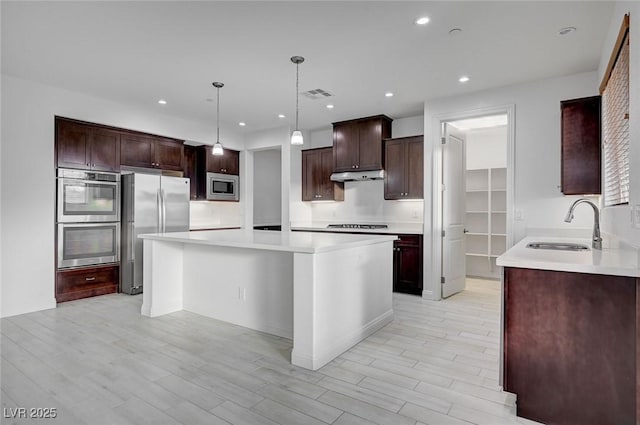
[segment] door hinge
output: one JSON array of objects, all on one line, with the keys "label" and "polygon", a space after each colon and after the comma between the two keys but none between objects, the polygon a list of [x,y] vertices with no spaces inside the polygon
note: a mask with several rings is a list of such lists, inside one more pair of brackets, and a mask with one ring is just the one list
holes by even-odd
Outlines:
[{"label": "door hinge", "polygon": [[444,237],[446,236],[446,231],[444,230],[441,231],[441,236]]},{"label": "door hinge", "polygon": [[445,277],[441,277],[441,284],[445,284],[445,279],[446,281]]},{"label": "door hinge", "polygon": [[442,145],[446,144],[446,137],[442,137],[441,140],[441,144],[444,144]]},{"label": "door hinge", "polygon": [[441,184],[441,191],[445,191],[446,189],[446,188],[445,184]]}]

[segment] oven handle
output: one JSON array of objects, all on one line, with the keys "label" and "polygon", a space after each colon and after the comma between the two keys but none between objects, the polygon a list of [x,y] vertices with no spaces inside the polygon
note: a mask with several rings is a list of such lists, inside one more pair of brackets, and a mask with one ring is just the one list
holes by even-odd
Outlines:
[{"label": "oven handle", "polygon": [[66,184],[77,183],[100,185],[104,185],[117,186],[119,185],[119,182],[95,180],[73,179],[71,178],[59,178],[59,180]]}]

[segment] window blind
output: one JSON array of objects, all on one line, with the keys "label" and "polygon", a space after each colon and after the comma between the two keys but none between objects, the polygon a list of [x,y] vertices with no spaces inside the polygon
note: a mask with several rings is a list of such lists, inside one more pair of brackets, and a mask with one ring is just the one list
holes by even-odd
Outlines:
[{"label": "window blind", "polygon": [[615,54],[617,49],[617,57],[612,56],[613,64],[602,94],[602,142],[604,163],[603,167],[604,179],[604,206],[611,206],[629,203],[629,127],[628,123],[629,103],[629,47],[628,28],[628,17],[625,17],[621,31],[621,44],[616,44]]}]

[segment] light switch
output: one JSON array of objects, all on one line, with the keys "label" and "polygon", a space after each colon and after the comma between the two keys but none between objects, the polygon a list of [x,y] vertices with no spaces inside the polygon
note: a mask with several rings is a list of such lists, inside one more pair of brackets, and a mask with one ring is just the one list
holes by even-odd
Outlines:
[{"label": "light switch", "polygon": [[523,221],[524,219],[524,213],[522,209],[515,209],[514,219],[517,221]]}]

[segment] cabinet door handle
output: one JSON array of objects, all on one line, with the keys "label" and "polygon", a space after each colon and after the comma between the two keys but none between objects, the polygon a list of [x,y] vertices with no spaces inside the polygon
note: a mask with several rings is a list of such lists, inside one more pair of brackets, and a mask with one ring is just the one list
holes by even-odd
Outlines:
[{"label": "cabinet door handle", "polygon": [[93,277],[87,277],[86,276],[85,281],[93,281],[97,278]]}]

